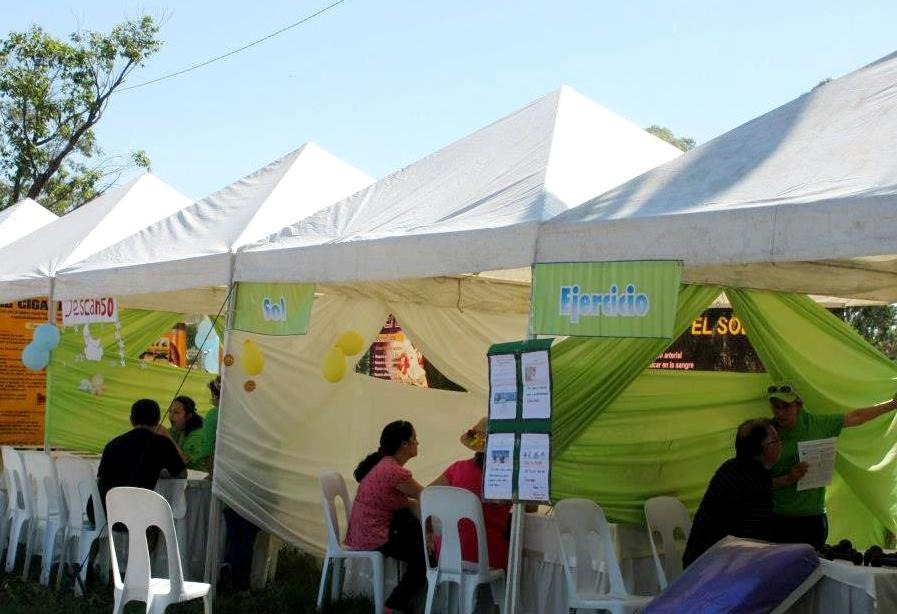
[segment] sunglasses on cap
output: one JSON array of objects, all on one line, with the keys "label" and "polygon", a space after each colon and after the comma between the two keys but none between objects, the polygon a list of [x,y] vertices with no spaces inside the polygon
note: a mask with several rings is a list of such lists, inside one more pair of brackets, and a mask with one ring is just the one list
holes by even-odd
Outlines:
[{"label": "sunglasses on cap", "polygon": [[772,385],[768,387],[767,394],[780,393],[791,393],[796,391],[792,386],[788,385],[782,385],[778,386],[776,385]]}]

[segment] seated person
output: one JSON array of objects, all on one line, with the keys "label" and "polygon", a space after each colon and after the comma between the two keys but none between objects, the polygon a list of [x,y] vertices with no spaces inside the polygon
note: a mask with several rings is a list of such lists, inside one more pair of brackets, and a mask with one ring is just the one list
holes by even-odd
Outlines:
[{"label": "seated person", "polygon": [[780,442],[777,432],[769,420],[751,419],[738,426],[735,443],[736,457],[728,460],[719,467],[711,480],[695,516],[683,556],[683,567],[687,566],[718,541],[727,535],[769,541],[776,541],[772,509],[772,481],[770,469],[778,460],[780,453]]},{"label": "seated person", "polygon": [[[471,458],[453,463],[430,485],[452,486],[467,489],[482,499],[483,466],[486,437],[486,417],[460,436],[460,443],[476,454]],[[509,526],[511,506],[507,504],[483,503],[483,512],[490,568],[503,569],[507,568],[509,545]],[[459,529],[462,557],[465,561],[476,562],[478,558],[476,533],[472,523],[464,522]]]},{"label": "seated person", "polygon": [[182,453],[182,457],[188,469],[205,470],[205,463],[202,443],[203,433],[203,419],[196,411],[196,405],[192,398],[185,396],[178,396],[172,402],[169,409],[169,419],[172,427],[171,432],[172,439]]},{"label": "seated person", "polygon": [[418,453],[418,443],[412,423],[405,421],[396,421],[387,425],[381,433],[379,449],[360,462],[354,473],[359,486],[351,511],[345,541],[347,547],[358,550],[378,550],[387,556],[407,562],[406,571],[384,605],[392,611],[407,612],[415,595],[426,585],[426,566],[421,526],[414,513],[422,488],[404,465]]},{"label": "seated person", "polygon": [[98,488],[104,504],[107,492],[116,487],[129,486],[153,490],[161,473],[164,468],[172,477],[185,473],[185,466],[177,447],[166,429],[160,425],[160,407],[156,401],[149,399],[142,399],[135,402],[131,408],[130,421],[134,428],[130,431],[111,440],[104,448],[98,471]]}]

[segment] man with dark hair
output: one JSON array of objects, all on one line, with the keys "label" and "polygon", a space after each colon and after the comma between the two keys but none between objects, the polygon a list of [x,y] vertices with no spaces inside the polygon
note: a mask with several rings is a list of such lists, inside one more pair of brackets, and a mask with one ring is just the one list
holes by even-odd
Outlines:
[{"label": "man with dark hair", "polygon": [[711,480],[696,514],[683,557],[683,565],[687,566],[718,541],[728,535],[770,541],[776,540],[772,510],[772,481],[770,469],[780,456],[780,444],[777,432],[768,419],[751,419],[741,424],[737,429],[735,442],[736,456],[721,465]]},{"label": "man with dark hair", "polygon": [[862,425],[897,408],[897,398],[872,406],[853,410],[846,413],[811,413],[803,409],[803,401],[794,385],[789,382],[777,382],[768,387],[768,398],[782,442],[781,459],[772,467],[773,483],[773,504],[777,524],[780,528],[782,540],[791,543],[807,543],[818,549],[826,542],[828,534],[828,524],[825,508],[825,487],[797,490],[797,482],[807,473],[808,465],[799,461],[798,442],[838,437],[842,429]]},{"label": "man with dark hair", "polygon": [[162,468],[166,470],[172,477],[184,473],[185,467],[183,460],[167,429],[160,425],[160,407],[156,401],[149,399],[140,399],[131,406],[130,421],[134,429],[113,439],[105,446],[98,470],[98,488],[105,507],[106,493],[113,488],[123,486],[131,486],[154,490]]}]

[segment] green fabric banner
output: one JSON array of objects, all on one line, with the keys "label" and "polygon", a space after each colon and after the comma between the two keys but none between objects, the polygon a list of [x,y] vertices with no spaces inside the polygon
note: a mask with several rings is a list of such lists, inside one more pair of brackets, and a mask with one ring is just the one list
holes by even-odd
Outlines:
[{"label": "green fabric banner", "polygon": [[270,335],[303,335],[307,333],[314,298],[315,284],[287,283],[249,283],[241,282],[236,285],[236,298],[233,329],[242,331]]},{"label": "green fabric banner", "polygon": [[[561,454],[578,436],[592,424],[605,408],[633,382],[670,343],[669,339],[577,338],[570,337],[556,344],[552,349],[553,425],[552,453],[554,458]],[[719,288],[684,284],[680,289],[674,331],[674,337],[686,330],[697,317],[721,292]]]},{"label": "green fabric banner", "polygon": [[533,268],[532,305],[534,334],[573,335],[583,337],[662,338],[673,338],[679,282],[682,266],[679,261],[620,261],[614,262],[562,263],[536,264]]},{"label": "green fabric banner", "polygon": [[[138,310],[121,310],[118,324],[108,323],[73,326],[63,330],[60,345],[54,350],[47,372],[48,403],[46,431],[50,446],[87,451],[100,452],[109,440],[131,428],[129,420],[130,406],[138,398],[153,398],[160,404],[163,414],[189,371],[168,365],[148,363],[136,357],[181,319],[179,314]],[[205,383],[213,376],[193,370],[178,393],[194,398],[202,414],[210,405],[209,393]]]},{"label": "green fabric banner", "polygon": [[[773,379],[789,379],[797,388],[805,403],[805,410],[819,414],[838,413],[890,400],[897,389],[897,366],[865,341],[854,329],[808,297],[803,295],[741,290],[727,290],[730,301],[744,322],[751,342]],[[897,461],[894,453],[897,436],[894,414],[890,413],[859,427],[845,429],[838,440],[835,480],[826,493],[830,527],[830,539],[850,538],[860,547],[884,543],[885,531],[897,532]]]},{"label": "green fabric banner", "polygon": [[[734,455],[735,428],[743,419],[771,416],[765,391],[773,379],[788,378],[798,387],[809,411],[831,413],[879,403],[892,397],[897,383],[897,366],[866,343],[853,329],[806,296],[741,290],[726,290],[769,374],[652,371],[645,368],[665,348],[647,340],[566,339],[553,347],[554,415],[554,457],[552,465],[552,500],[583,496],[599,501],[611,521],[644,524],[643,504],[648,497],[666,494],[680,498],[694,513],[717,466]],[[845,429],[839,439],[835,482],[826,490],[831,542],[848,537],[859,548],[886,543],[886,531],[897,532],[897,431],[892,413],[859,427]],[[718,288],[682,287],[676,330],[683,330],[719,292]]]},{"label": "green fabric banner", "polygon": [[678,497],[694,513],[715,470],[724,460],[733,456],[735,429],[743,420],[768,414],[765,392],[770,380],[766,374],[667,371],[642,369],[635,380],[552,462],[552,501],[568,497],[586,497],[598,501],[611,521],[640,525],[644,523],[644,502],[652,496],[667,495]]}]

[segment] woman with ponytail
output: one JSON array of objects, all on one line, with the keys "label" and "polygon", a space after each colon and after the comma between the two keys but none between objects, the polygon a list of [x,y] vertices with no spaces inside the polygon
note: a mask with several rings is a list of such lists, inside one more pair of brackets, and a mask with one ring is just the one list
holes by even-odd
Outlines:
[{"label": "woman with ponytail", "polygon": [[407,562],[407,570],[386,601],[386,607],[393,612],[409,611],[409,604],[419,590],[425,586],[426,568],[420,524],[414,512],[417,508],[417,501],[423,488],[403,465],[418,454],[418,443],[412,423],[405,421],[396,421],[386,425],[381,434],[379,448],[360,462],[354,473],[359,486],[349,519],[345,543],[350,548],[360,550],[380,550],[384,555]]}]

